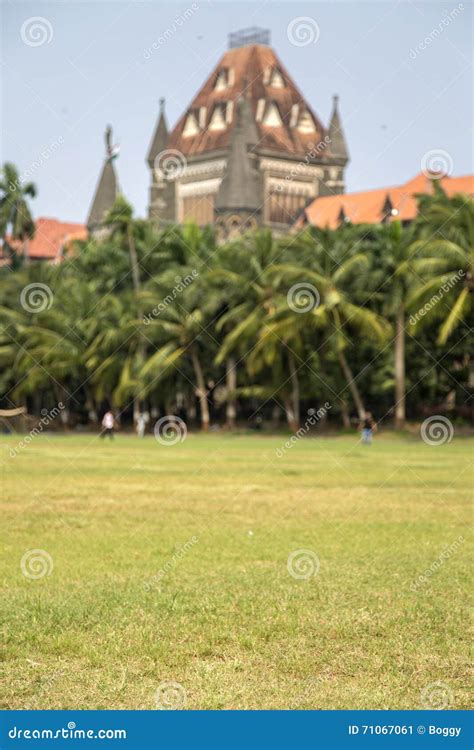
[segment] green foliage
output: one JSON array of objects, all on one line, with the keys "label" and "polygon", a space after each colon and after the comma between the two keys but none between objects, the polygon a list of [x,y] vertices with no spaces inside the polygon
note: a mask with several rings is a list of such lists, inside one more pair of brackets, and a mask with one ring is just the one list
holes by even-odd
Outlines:
[{"label": "green foliage", "polygon": [[[302,413],[329,400],[332,421],[370,408],[379,418],[392,415],[394,379],[393,335],[401,310],[405,314],[407,414],[414,417],[448,400],[464,414],[462,390],[467,387],[472,360],[465,342],[473,316],[472,297],[474,226],[472,201],[463,195],[449,199],[439,190],[434,196],[422,196],[419,220],[405,228],[398,221],[378,226],[344,225],[336,230],[310,228],[298,234],[276,238],[266,229],[218,246],[211,227],[201,228],[193,224],[156,229],[147,221],[135,219],[130,205],[120,196],[106,219],[107,233],[77,244],[60,267],[39,263],[0,269],[0,389],[4,406],[27,402],[31,411],[60,398],[66,399],[73,421],[86,421],[90,412],[100,412],[108,403],[130,420],[133,401],[156,413],[185,412],[189,421],[200,414],[204,424],[207,400],[213,421],[223,421],[226,405],[238,398],[237,412],[242,421],[261,413],[274,422],[283,412],[293,429]],[[34,195],[34,186],[10,189],[18,176],[12,165],[5,165],[0,186],[0,228],[23,238],[29,230],[24,215],[26,198]],[[37,312],[26,309],[20,300],[25,287],[41,284],[50,290],[52,303]],[[455,272],[461,275],[422,317],[416,313]],[[317,293],[309,306],[294,291],[302,286]]]}]

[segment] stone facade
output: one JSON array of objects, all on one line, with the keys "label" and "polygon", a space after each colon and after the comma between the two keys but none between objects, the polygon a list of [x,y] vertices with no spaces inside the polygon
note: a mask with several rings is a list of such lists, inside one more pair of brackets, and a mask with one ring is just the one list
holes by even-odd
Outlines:
[{"label": "stone facade", "polygon": [[172,131],[168,131],[162,100],[157,125],[147,159],[151,177],[149,217],[157,223],[196,221],[200,225],[215,223],[220,235],[227,237],[257,226],[271,227],[276,233],[286,231],[310,202],[319,196],[344,193],[344,172],[349,156],[340,120],[336,96],[329,128],[325,128],[298,89],[271,47],[261,42],[268,39],[268,33],[256,29],[254,34],[242,33],[232,34],[232,44]]}]

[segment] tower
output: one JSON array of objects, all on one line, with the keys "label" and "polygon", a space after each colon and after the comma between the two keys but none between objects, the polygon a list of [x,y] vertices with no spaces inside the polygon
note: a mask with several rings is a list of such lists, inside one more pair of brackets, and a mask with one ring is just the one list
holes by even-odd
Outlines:
[{"label": "tower", "polygon": [[148,214],[150,219],[156,222],[162,219],[167,219],[172,221],[174,217],[174,207],[172,206],[173,192],[173,186],[171,181],[166,182],[162,163],[166,158],[166,148],[168,137],[168,130],[165,113],[165,99],[161,98],[159,102],[159,115],[157,124],[147,157],[147,161],[151,174],[151,179],[150,196]]},{"label": "tower", "polygon": [[108,125],[105,132],[105,140],[106,148],[105,159],[99,180],[88,216],[87,223],[88,230],[92,234],[97,235],[103,233],[103,223],[106,215],[113,205],[117,196],[118,188],[118,183],[113,162],[118,154],[118,147],[112,145],[112,127]]},{"label": "tower", "polygon": [[287,231],[304,207],[317,196],[344,190],[344,170],[349,158],[336,100],[329,128],[325,127],[300,91],[272,48],[268,30],[253,28],[230,34],[229,48],[172,130],[168,132],[162,107],[147,161],[151,172],[149,215],[154,221],[183,223],[191,219],[201,225],[215,223],[221,235],[228,235],[257,224],[270,227],[276,233]]},{"label": "tower", "polygon": [[223,177],[218,189],[214,203],[214,218],[218,234],[221,239],[227,239],[257,227],[261,222],[263,203],[263,189],[256,156],[254,150],[258,143],[258,134],[251,110],[251,105],[245,91],[236,101],[235,124],[231,134],[227,161]]}]

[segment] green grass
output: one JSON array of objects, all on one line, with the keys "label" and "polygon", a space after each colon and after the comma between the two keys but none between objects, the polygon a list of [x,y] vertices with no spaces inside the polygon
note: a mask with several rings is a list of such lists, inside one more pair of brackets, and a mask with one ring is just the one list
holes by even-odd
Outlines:
[{"label": "green grass", "polygon": [[[191,435],[181,444],[164,448],[151,437],[142,440],[120,434],[112,445],[88,436],[41,436],[11,458],[8,448],[18,445],[18,437],[0,439],[3,520],[2,585],[1,707],[155,709],[155,693],[162,681],[182,684],[189,709],[260,709],[421,708],[421,691],[440,681],[447,687],[452,708],[467,708],[468,638],[468,555],[467,530],[471,484],[468,463],[474,440],[455,437],[451,444],[429,447],[416,438],[379,435],[371,448],[359,446],[356,436],[302,439],[280,459],[275,453],[287,437]],[[289,553],[302,548],[313,550],[320,560],[319,573],[306,580],[295,580],[286,569]],[[32,581],[23,575],[19,564],[26,550],[45,549],[55,562],[51,574]],[[417,591],[410,586],[461,535],[457,548]],[[175,553],[194,536],[185,553]]]}]

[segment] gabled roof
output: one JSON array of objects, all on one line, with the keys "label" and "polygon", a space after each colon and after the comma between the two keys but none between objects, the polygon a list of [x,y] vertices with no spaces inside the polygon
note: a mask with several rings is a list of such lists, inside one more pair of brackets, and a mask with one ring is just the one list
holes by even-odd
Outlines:
[{"label": "gabled roof", "polygon": [[474,174],[460,177],[446,177],[438,178],[437,174],[431,178],[421,173],[403,185],[353,193],[341,194],[316,198],[304,211],[303,216],[297,221],[297,227],[305,223],[321,227],[335,228],[345,219],[355,224],[364,223],[380,223],[386,214],[386,206],[390,205],[395,212],[392,218],[404,221],[411,221],[416,217],[417,211],[416,194],[433,192],[433,179],[437,179],[439,183],[448,196],[460,193],[466,193],[474,196]]},{"label": "gabled roof", "polygon": [[[35,222],[35,237],[28,242],[28,254],[31,259],[58,261],[62,258],[64,252],[74,240],[86,240],[88,235],[86,226],[80,223],[62,222],[54,218],[40,217]],[[22,253],[22,242],[13,240],[7,236],[6,240],[11,248],[18,253]],[[4,249],[1,255],[6,256]]]},{"label": "gabled roof", "polygon": [[[326,131],[317,116],[310,107],[271,47],[259,43],[246,46],[233,48],[227,51],[169,135],[167,148],[177,149],[188,157],[196,157],[215,151],[225,150],[229,147],[231,133],[235,123],[235,102],[243,92],[249,99],[253,116],[256,121],[259,100],[264,100],[266,106],[275,104],[283,124],[276,126],[267,126],[261,121],[256,122],[259,136],[258,150],[280,153],[288,158],[303,156],[325,137]],[[291,122],[294,105],[299,105],[300,111],[306,110],[310,113],[316,128],[315,132],[302,132]],[[232,101],[234,106],[229,109],[228,121],[223,129],[209,129],[209,123],[215,107]],[[194,115],[200,127],[195,135],[183,136],[185,125],[190,114]],[[278,71],[285,85],[272,85],[272,71]],[[215,86],[217,79],[227,75],[226,87]],[[324,157],[330,156],[329,149],[324,152]]]}]

